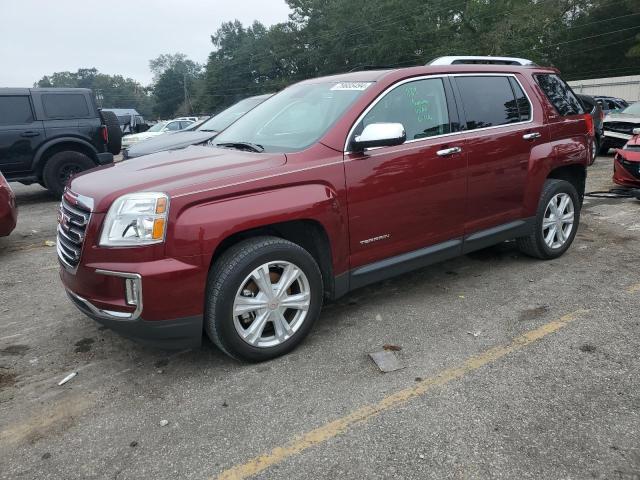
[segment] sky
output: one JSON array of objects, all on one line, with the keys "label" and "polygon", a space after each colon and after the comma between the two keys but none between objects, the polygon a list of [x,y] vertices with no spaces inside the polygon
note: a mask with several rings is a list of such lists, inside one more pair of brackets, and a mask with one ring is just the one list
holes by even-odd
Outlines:
[{"label": "sky", "polygon": [[79,68],[96,67],[101,73],[118,74],[135,79],[144,85],[151,83],[152,75],[148,68],[149,60],[163,53],[183,53],[196,62],[205,63],[213,47],[210,38],[223,22],[239,19],[246,26],[258,20],[268,26],[288,19],[289,9],[284,0],[154,0],[111,0],[104,2],[81,0],[0,0],[0,87],[30,87],[43,76],[58,71],[75,71]]}]

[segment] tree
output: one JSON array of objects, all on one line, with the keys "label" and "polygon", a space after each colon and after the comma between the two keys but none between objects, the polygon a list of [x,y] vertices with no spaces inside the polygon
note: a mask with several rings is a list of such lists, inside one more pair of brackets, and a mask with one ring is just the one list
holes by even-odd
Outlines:
[{"label": "tree", "polygon": [[197,102],[202,73],[202,66],[194,62],[181,53],[174,54],[163,54],[149,62],[150,69],[154,75],[153,95],[155,102],[154,113],[163,118],[167,118],[179,114],[188,114],[199,110]]},{"label": "tree", "polygon": [[152,100],[147,89],[134,80],[120,75],[109,75],[100,73],[96,68],[82,68],[75,72],[56,72],[39,80],[34,86],[41,87],[78,88],[87,88],[92,89],[98,100],[98,106],[108,108],[134,108],[144,116],[150,116],[152,111]]},{"label": "tree", "polygon": [[437,56],[466,54],[519,56],[529,58],[542,65],[557,66],[568,79],[640,73],[640,2],[634,0],[421,0],[286,0],[292,11],[289,21],[266,27],[258,22],[246,27],[237,21],[224,23],[211,38],[214,48],[207,61],[201,104],[212,110],[219,109],[243,97],[276,90],[301,79],[375,66],[399,67],[424,64]]}]

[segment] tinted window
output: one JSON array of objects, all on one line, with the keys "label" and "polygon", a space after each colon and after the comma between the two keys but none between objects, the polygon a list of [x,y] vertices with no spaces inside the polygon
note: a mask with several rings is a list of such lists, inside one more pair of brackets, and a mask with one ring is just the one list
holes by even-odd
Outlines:
[{"label": "tinted window", "polygon": [[406,83],[395,88],[385,95],[365,116],[354,132],[357,136],[362,131],[364,127],[373,123],[400,123],[404,126],[408,141],[447,133],[451,131],[444,87],[442,79],[425,79]]},{"label": "tinted window", "polygon": [[466,129],[470,130],[513,123],[520,121],[520,115],[517,103],[511,86],[508,77],[500,76],[488,76],[468,77],[456,77],[456,80],[461,94],[466,117]]},{"label": "tinted window", "polygon": [[29,97],[25,96],[0,96],[0,124],[4,125],[21,124],[33,123],[33,116],[30,104]]},{"label": "tinted window", "polygon": [[531,118],[531,105],[528,99],[522,89],[519,83],[512,77],[509,78],[515,96],[520,118],[520,121],[529,121]]},{"label": "tinted window", "polygon": [[42,94],[42,100],[45,113],[49,118],[59,118],[63,119],[74,118],[85,118],[89,116],[89,111],[85,96],[81,94]]},{"label": "tinted window", "polygon": [[537,81],[547,97],[554,106],[560,115],[565,116],[585,113],[583,107],[566,83],[555,74],[546,74],[544,75],[536,75]]}]

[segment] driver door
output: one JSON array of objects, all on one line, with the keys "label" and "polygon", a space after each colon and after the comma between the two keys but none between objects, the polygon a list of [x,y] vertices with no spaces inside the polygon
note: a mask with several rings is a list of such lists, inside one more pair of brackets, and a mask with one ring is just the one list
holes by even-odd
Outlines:
[{"label": "driver door", "polygon": [[[349,152],[345,153],[345,167],[349,221],[352,280],[352,288],[373,280],[357,280],[358,272],[395,269],[395,273],[415,267],[439,259],[458,255],[461,251],[466,205],[467,164],[464,141],[458,133],[458,118],[448,77],[429,77],[404,81],[382,94],[368,109],[353,130],[349,143],[369,124],[387,122],[404,124],[407,140],[401,145],[368,149],[361,153]],[[382,265],[373,263],[393,256]]]}]

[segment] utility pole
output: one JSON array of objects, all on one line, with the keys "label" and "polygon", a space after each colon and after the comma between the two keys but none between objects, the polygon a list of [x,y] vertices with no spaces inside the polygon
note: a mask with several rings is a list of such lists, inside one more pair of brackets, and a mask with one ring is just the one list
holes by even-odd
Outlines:
[{"label": "utility pole", "polygon": [[[188,105],[187,101],[188,95],[187,89],[187,85],[186,80],[187,82],[187,76],[185,72],[183,75],[184,96],[184,102],[185,108],[189,108]],[[189,109],[187,113],[191,113],[191,110]]]}]

